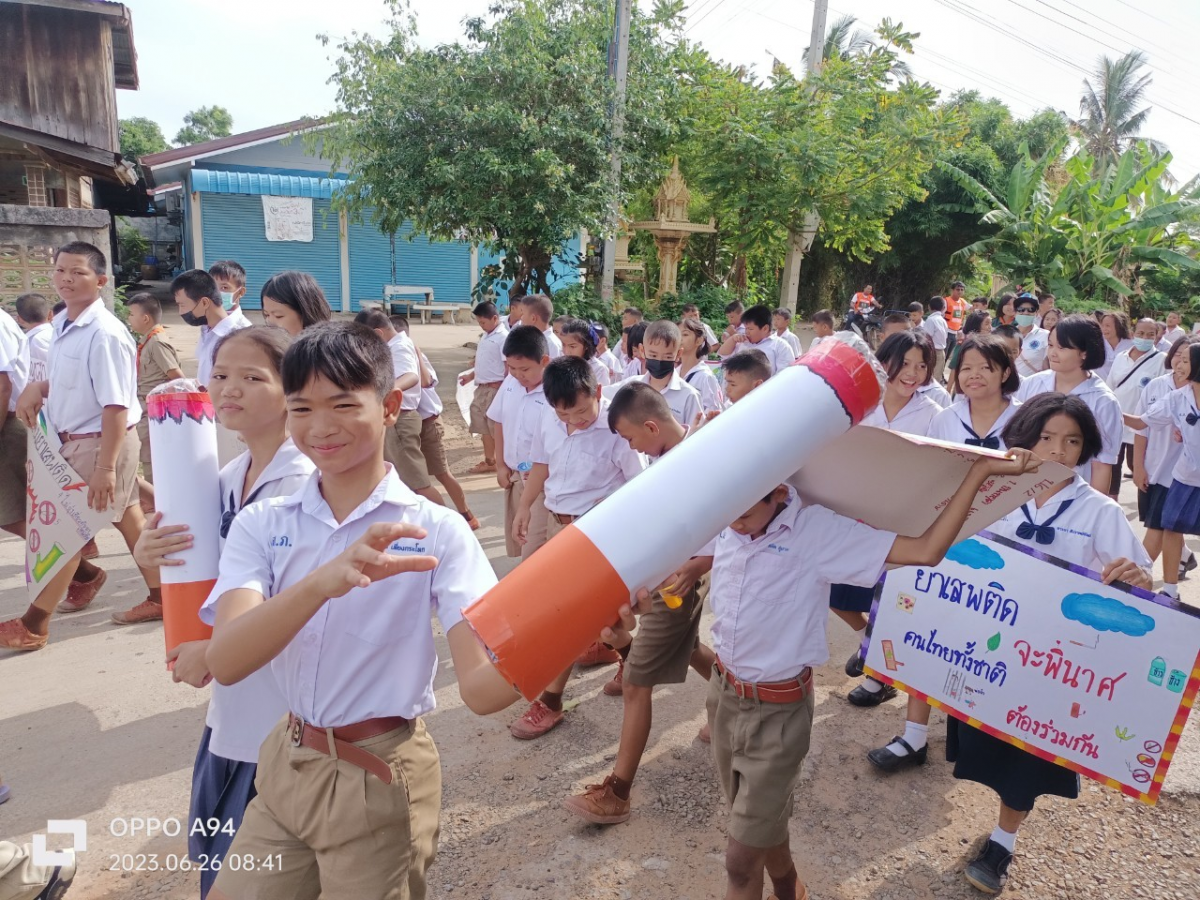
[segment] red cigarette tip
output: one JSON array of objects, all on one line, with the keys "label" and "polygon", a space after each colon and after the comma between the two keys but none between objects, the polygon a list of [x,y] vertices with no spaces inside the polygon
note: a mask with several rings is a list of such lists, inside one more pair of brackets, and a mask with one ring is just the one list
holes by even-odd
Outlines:
[{"label": "red cigarette tip", "polygon": [[835,392],[853,423],[858,424],[880,401],[881,389],[877,372],[865,355],[849,343],[834,339],[824,341],[797,360],[796,364],[808,367],[826,381]]}]

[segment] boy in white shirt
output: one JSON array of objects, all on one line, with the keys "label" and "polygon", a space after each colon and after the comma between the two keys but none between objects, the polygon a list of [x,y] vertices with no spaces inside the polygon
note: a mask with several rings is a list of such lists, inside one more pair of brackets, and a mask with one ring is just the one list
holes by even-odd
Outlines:
[{"label": "boy in white shirt", "polygon": [[[622,312],[621,335],[627,334],[629,329],[636,325],[644,323],[644,314],[640,309],[631,306],[625,308]],[[629,364],[632,358],[619,341],[613,349],[614,354],[620,363],[623,370]],[[614,382],[620,380],[618,377]]]},{"label": "boy in white shirt", "polygon": [[[28,429],[35,427],[43,405],[51,428],[57,429],[63,457],[88,485],[88,505],[96,511],[108,513],[131,552],[146,523],[137,495],[137,472],[140,443],[135,426],[143,413],[136,393],[136,347],[128,329],[106,308],[99,292],[107,282],[107,260],[98,248],[82,242],[71,242],[55,253],[53,279],[56,290],[66,305],[64,314],[55,318],[47,381],[28,384],[17,403],[17,415]],[[47,643],[49,622],[80,567],[80,553],[76,553],[42,590],[24,616],[0,624],[0,647],[21,650],[39,650]],[[130,611],[141,610],[138,622],[161,617],[161,588],[157,571],[141,569],[149,592],[147,600]],[[62,610],[75,612],[88,604],[84,603]],[[113,619],[125,624],[125,613],[117,613]]]},{"label": "boy in white shirt", "polygon": [[467,707],[481,714],[499,711],[518,696],[493,667],[461,611],[497,582],[484,553],[460,515],[419,498],[404,486],[383,458],[383,436],[402,406],[386,345],[368,330],[350,323],[328,322],[307,328],[285,354],[282,371],[292,441],[319,469],[295,495],[251,504],[236,516],[220,561],[215,628],[206,659],[216,681],[232,685],[269,663],[291,710],[262,745],[256,781],[257,790],[226,858],[257,859],[257,866],[222,866],[208,900],[254,897],[314,897],[323,891],[346,897],[425,897],[427,871],[436,851],[441,788],[439,755],[420,717],[435,708],[433,678],[438,664],[429,612],[435,610],[449,641],[459,692]]},{"label": "boy in white shirt", "polygon": [[610,384],[620,381],[623,376],[623,366],[609,345],[609,332],[607,327],[601,323],[593,323],[596,332],[597,340],[596,345],[597,349],[596,356],[608,370]]},{"label": "boy in white shirt", "polygon": [[810,351],[834,335],[834,318],[831,310],[825,309],[814,313],[811,319],[815,336],[808,349]]},{"label": "boy in white shirt", "polygon": [[[424,353],[418,350],[422,375],[428,378],[428,385],[422,387],[417,410],[421,418],[420,449],[430,476],[442,484],[455,507],[474,532],[481,525],[468,506],[463,489],[450,470],[444,444],[444,428],[441,418],[444,406],[437,392],[438,379],[436,371]],[[430,491],[437,493],[437,488],[431,485]],[[442,503],[439,493],[438,502]]]},{"label": "boy in white shirt", "polygon": [[480,435],[484,452],[484,459],[468,470],[470,474],[484,474],[496,471],[495,441],[491,421],[487,416],[487,412],[506,374],[502,347],[510,329],[502,323],[496,305],[489,300],[475,306],[473,313],[483,333],[477,344],[473,369],[460,377],[459,383],[463,385],[474,382],[475,390],[470,408],[469,433]]},{"label": "boy in white shirt", "polygon": [[929,316],[923,321],[922,326],[932,340],[936,356],[934,371],[934,378],[941,384],[945,385],[946,351],[948,340],[948,328],[945,318],[945,298],[936,295],[929,302]]},{"label": "boy in white shirt", "polygon": [[523,311],[522,324],[536,327],[543,333],[547,341],[547,352],[550,359],[554,359],[562,355],[562,344],[551,325],[551,321],[554,317],[554,311],[553,304],[549,297],[542,294],[534,294],[523,297]]},{"label": "boy in white shirt", "polygon": [[203,388],[208,385],[212,370],[215,347],[222,336],[250,324],[240,325],[238,320],[231,317],[221,301],[221,293],[216,282],[208,272],[200,269],[192,269],[181,274],[172,281],[171,290],[184,323],[201,328],[197,352],[197,381]]},{"label": "boy in white shirt", "polygon": [[785,308],[777,308],[772,314],[772,323],[775,335],[786,343],[791,350],[795,359],[801,355],[801,345],[798,337],[790,329],[792,318],[792,312]]},{"label": "boy in white shirt", "polygon": [[706,341],[711,348],[717,347],[720,342],[711,328],[707,323],[702,320],[698,307],[695,304],[689,303],[683,306],[681,310],[681,319],[690,319],[694,320],[700,324],[703,330]]},{"label": "boy in white shirt", "polygon": [[233,329],[248,327],[252,324],[240,307],[240,302],[246,292],[246,273],[244,267],[235,260],[219,260],[211,265],[208,271],[218,285],[222,305],[228,312],[230,317],[234,322]]},{"label": "boy in white shirt", "polygon": [[53,329],[50,320],[51,302],[41,294],[29,293],[18,296],[16,303],[17,323],[25,333],[26,365],[29,383],[47,380],[49,347],[53,334]]},{"label": "boy in white shirt", "polygon": [[25,538],[27,430],[15,414],[17,401],[28,380],[28,356],[27,337],[9,314],[0,309],[0,528],[21,538]]},{"label": "boy in white shirt", "polygon": [[[643,470],[644,459],[608,427],[609,401],[604,398],[588,363],[577,357],[560,357],[545,368],[542,384],[546,402],[556,415],[541,417],[541,428],[534,434],[531,452],[532,467],[512,528],[519,543],[525,543],[534,501],[543,496],[548,515],[546,540],[550,539]],[[573,667],[562,673],[509,729],[517,739],[536,739],[563,721],[562,697]]]},{"label": "boy in white shirt", "polygon": [[744,311],[739,322],[743,331],[732,333],[719,348],[719,355],[723,358],[753,346],[765,353],[772,365],[772,375],[794,363],[795,357],[789,346],[771,331],[772,312],[766,305],[756,305]]},{"label": "boy in white shirt", "polygon": [[678,375],[675,364],[678,357],[682,338],[678,326],[672,322],[663,320],[650,323],[645,329],[642,346],[646,372],[604,389],[605,396],[612,399],[624,385],[636,382],[646,383],[657,390],[665,397],[673,415],[680,424],[686,428],[691,426],[702,411],[702,405],[699,392]]},{"label": "boy in white shirt", "polygon": [[546,337],[540,328],[524,324],[510,332],[505,341],[504,352],[509,372],[487,414],[494,424],[497,459],[497,482],[505,492],[505,527],[506,549],[509,556],[527,558],[546,542],[548,514],[542,497],[533,501],[524,544],[516,540],[514,521],[525,491],[525,484],[533,467],[532,448],[534,435],[540,430],[543,417],[551,414],[546,404],[542,383],[543,372],[549,362]]}]

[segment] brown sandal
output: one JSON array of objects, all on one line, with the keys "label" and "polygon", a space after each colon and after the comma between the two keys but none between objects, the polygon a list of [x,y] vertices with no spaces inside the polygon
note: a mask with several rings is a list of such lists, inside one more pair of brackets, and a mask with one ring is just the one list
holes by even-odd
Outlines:
[{"label": "brown sandal", "polygon": [[496,470],[496,466],[494,461],[490,462],[486,460],[483,460],[468,470],[468,474],[483,474],[494,473]]}]

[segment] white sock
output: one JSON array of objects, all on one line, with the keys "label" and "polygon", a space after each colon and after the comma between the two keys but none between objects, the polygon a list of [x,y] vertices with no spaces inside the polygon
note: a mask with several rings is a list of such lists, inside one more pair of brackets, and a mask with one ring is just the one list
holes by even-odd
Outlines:
[{"label": "white sock", "polygon": [[870,677],[865,677],[861,685],[867,692],[874,694],[880,692],[883,688],[883,684],[880,682]]},{"label": "white sock", "polygon": [[1016,833],[1012,833],[1005,831],[998,826],[991,834],[991,840],[1003,846],[1009,853],[1013,853],[1015,850]]},{"label": "white sock", "polygon": [[1178,598],[1178,585],[1176,584],[1164,583],[1164,584],[1160,592],[1172,598]]},{"label": "white sock", "polygon": [[[906,720],[903,738],[916,752],[927,745],[927,736],[928,726]],[[898,742],[892,742],[886,748],[897,756],[908,756],[908,750]]]}]

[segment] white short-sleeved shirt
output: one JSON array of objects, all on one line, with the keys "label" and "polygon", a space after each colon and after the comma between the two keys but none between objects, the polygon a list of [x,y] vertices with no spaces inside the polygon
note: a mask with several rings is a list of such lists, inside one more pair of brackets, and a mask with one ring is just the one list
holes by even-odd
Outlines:
[{"label": "white short-sleeved shirt", "polygon": [[[1150,426],[1140,433],[1146,438],[1147,444],[1144,461],[1147,476],[1152,484],[1169,487],[1172,480],[1172,473],[1182,451],[1182,443],[1173,439],[1174,425],[1165,423]],[[1151,381],[1144,390],[1142,400],[1136,414],[1144,415],[1145,411],[1176,390],[1173,373],[1167,373]]]},{"label": "white short-sleeved shirt", "polygon": [[[1140,411],[1142,394],[1146,386],[1154,379],[1165,373],[1165,355],[1156,349],[1140,356],[1137,360],[1132,359],[1128,350],[1117,356],[1106,380],[1125,413],[1136,414]],[[1134,431],[1126,426],[1123,431],[1123,443],[1133,444]]]},{"label": "white short-sleeved shirt", "polygon": [[[1122,441],[1124,424],[1121,407],[1114,394],[1103,379],[1094,372],[1070,392],[1084,401],[1093,412],[1103,440],[1103,451],[1092,461],[1104,464],[1115,464]],[[1022,380],[1016,396],[1022,402],[1026,402],[1039,394],[1055,391],[1056,372],[1047,370]],[[1086,480],[1090,480],[1090,463],[1075,469]]]},{"label": "white short-sleeved shirt", "polygon": [[945,351],[948,340],[948,327],[944,316],[939,310],[931,313],[924,320],[922,326],[925,331],[930,337],[935,350]]},{"label": "white short-sleeved shirt", "polygon": [[53,326],[47,322],[35,326],[25,333],[26,342],[25,347],[26,366],[28,373],[28,383],[42,382],[48,380],[48,369],[49,349],[53,336]]},{"label": "white short-sleeved shirt", "polygon": [[623,370],[621,378],[619,380],[623,381],[631,378],[640,377],[643,373],[643,364],[641,360],[637,358],[632,358],[627,361]]},{"label": "white short-sleeved shirt", "polygon": [[786,343],[793,354],[793,358],[798,358],[802,353],[800,340],[797,335],[787,329],[781,332],[775,332],[776,336],[781,340]]},{"label": "white short-sleeved shirt", "polygon": [[603,387],[609,385],[612,381],[610,371],[603,361],[597,356],[593,356],[588,362],[589,366],[598,385]]},{"label": "white short-sleeved shirt", "polygon": [[402,332],[398,332],[386,342],[392,358],[394,379],[398,379],[407,374],[417,375],[418,383],[402,393],[401,411],[415,411],[420,401],[421,394],[419,365],[416,348],[410,337]]},{"label": "white short-sleeved shirt", "polygon": [[552,327],[548,327],[543,333],[547,342],[547,355],[552,360],[563,355],[561,340],[558,337],[554,332]]},{"label": "white short-sleeved shirt", "polygon": [[1107,340],[1103,341],[1106,356],[1105,363],[1101,366],[1094,372],[1106,381],[1117,356],[1133,348],[1133,341],[1130,339],[1121,339],[1118,343],[1115,348],[1109,344]]},{"label": "white short-sleeved shirt", "polygon": [[943,385],[934,379],[929,384],[917,389],[918,394],[931,400],[941,409],[948,408],[953,402],[953,398]]},{"label": "white short-sleeved shirt", "polygon": [[762,351],[766,356],[772,367],[772,374],[776,374],[794,363],[796,358],[789,345],[773,333],[769,333],[762,341],[755,343],[748,340],[742,343],[738,344],[731,355],[753,348]]},{"label": "white short-sleeved shirt", "polygon": [[142,417],[136,382],[136,343],[129,331],[98,297],[73,321],[68,320],[65,312],[55,318],[48,370],[49,392],[46,405],[47,415],[56,431],[73,433],[99,433],[102,428],[102,411],[107,406],[122,407],[127,410],[126,426],[134,426]]},{"label": "white short-sleeved shirt", "polygon": [[517,470],[521,463],[532,463],[531,448],[535,430],[540,429],[542,417],[555,415],[546,402],[543,388],[540,383],[532,390],[528,391],[510,374],[504,380],[487,412],[487,417],[499,423],[503,429],[503,461],[510,470]]},{"label": "white short-sleeved shirt", "polygon": [[861,424],[916,436],[925,436],[933,418],[941,412],[941,407],[928,397],[923,396],[918,390],[891,421],[887,420],[883,400],[864,417]]},{"label": "white short-sleeved shirt", "polygon": [[839,583],[867,587],[876,585],[897,535],[875,529],[819,505],[804,505],[789,487],[787,504],[760,538],[753,540],[728,528],[720,533],[716,542],[709,599],[715,617],[712,627],[713,650],[735,677],[748,682],[778,682],[796,677],[805,666],[819,666],[829,660],[826,627],[830,584]]},{"label": "white short-sleeved shirt", "polygon": [[808,348],[808,352],[810,352],[824,342],[833,339],[832,335],[827,336],[818,336],[813,339]]},{"label": "white short-sleeved shirt", "polygon": [[541,426],[533,436],[531,451],[531,462],[549,465],[549,474],[544,487],[545,505],[549,511],[563,515],[581,516],[643,470],[646,465],[645,459],[630,447],[627,441],[610,431],[608,424],[609,400],[601,398],[598,418],[587,428],[568,434],[566,424],[553,414],[542,417]]},{"label": "white short-sleeved shirt", "polygon": [[[1148,570],[1152,564],[1143,545],[1134,533],[1121,506],[1110,498],[1094,489],[1084,480],[1077,477],[1073,482],[1046,501],[1040,509],[1031,500],[990,526],[987,531],[1098,573],[1114,559],[1125,558]],[[1022,539],[1017,536],[1017,530],[1026,520],[1026,511],[1034,525],[1046,524],[1053,516],[1058,515],[1052,524],[1055,532],[1053,543],[1046,545],[1037,543],[1034,538]],[[1063,502],[1072,500],[1071,505],[1059,515]]]},{"label": "white short-sleeved shirt", "polygon": [[435,709],[433,683],[438,663],[429,615],[434,609],[446,633],[462,620],[462,611],[496,584],[496,578],[480,544],[460,514],[414,495],[389,468],[370,496],[339,525],[320,491],[320,473],[313,473],[295,495],[252,504],[237,514],[221,559],[219,579],[213,593],[218,597],[235,589],[248,589],[269,598],[286,590],[343,552],[373,524],[405,521],[426,530],[427,537],[398,539],[385,552],[434,555],[440,561],[433,571],[404,573],[327,601],[270,664],[291,711],[318,728],[337,727],[379,717],[400,716],[411,719]]},{"label": "white short-sleeved shirt", "polygon": [[509,331],[501,322],[493,331],[483,333],[477,343],[474,366],[474,380],[476,384],[496,384],[504,380],[506,372],[503,347]]},{"label": "white short-sleeved shirt", "polygon": [[1021,403],[1015,399],[1011,400],[987,434],[979,435],[974,432],[971,421],[970,404],[968,398],[960,397],[948,408],[940,411],[931,421],[926,436],[932,438],[956,443],[965,444],[970,440],[986,440],[994,437],[998,443],[996,449],[1003,450],[1007,449],[1001,433],[1015,414]]},{"label": "white short-sleeved shirt", "polygon": [[215,361],[216,346],[222,337],[242,328],[252,327],[250,321],[239,311],[237,317],[231,313],[211,328],[206,325],[200,327],[200,335],[197,347],[197,382],[203,386],[208,386]]},{"label": "white short-sleeved shirt", "polygon": [[1187,332],[1180,326],[1175,326],[1177,327],[1166,330],[1161,340],[1166,343],[1168,349],[1177,340],[1183,337],[1187,336]]},{"label": "white short-sleeved shirt", "polygon": [[1021,350],[1015,363],[1018,374],[1022,379],[1029,377],[1043,371],[1046,367],[1046,358],[1049,340],[1049,331],[1033,325],[1028,334],[1022,336]]},{"label": "white short-sleeved shirt", "polygon": [[29,380],[27,336],[7,312],[0,310],[0,373],[8,375],[11,391],[7,412],[15,412],[17,399]]},{"label": "white short-sleeved shirt", "polygon": [[711,369],[705,362],[701,361],[684,376],[685,383],[696,389],[700,396],[701,407],[705,413],[721,411],[726,408],[726,401],[720,383]]},{"label": "white short-sleeved shirt", "polygon": [[609,383],[614,383],[620,380],[624,377],[624,366],[618,359],[611,349],[607,349],[602,353],[597,356],[609,371]]},{"label": "white short-sleeved shirt", "polygon": [[[253,324],[246,316],[239,304],[228,311],[228,318],[235,321],[234,330],[253,326]],[[203,329],[208,326],[202,326]]]},{"label": "white short-sleeved shirt", "polygon": [[[676,369],[667,384],[660,392],[666,400],[675,419],[686,428],[692,425],[702,410],[702,406],[699,392],[681,378]],[[630,378],[624,382],[612,385],[604,389],[604,396],[611,400],[623,385],[636,381],[650,384],[650,376],[648,373]]]},{"label": "white short-sleeved shirt", "polygon": [[[1200,409],[1197,405],[1190,381],[1181,388],[1172,391],[1164,398],[1154,403],[1141,414],[1144,421],[1151,426],[1173,426],[1182,436],[1181,450],[1171,474],[1172,478],[1192,487],[1200,487]],[[1192,417],[1192,422],[1188,423],[1188,417]]]},{"label": "white short-sleeved shirt", "polygon": [[[226,686],[214,681],[205,722],[212,731],[208,750],[218,757],[243,762],[256,763],[262,742],[288,710],[286,701],[270,666],[265,666],[236,684]],[[252,486],[247,498],[252,502],[291,495],[302,486],[315,469],[312,462],[300,452],[289,437],[280,448]],[[241,499],[251,460],[248,450],[223,467],[220,475],[223,521],[231,522],[243,506]],[[210,625],[215,620],[216,606],[219,595],[213,593],[201,610],[201,618]],[[226,541],[223,536],[221,542],[222,550]]]},{"label": "white short-sleeved shirt", "polygon": [[425,354],[421,351],[420,356],[432,380],[430,386],[421,389],[417,410],[422,420],[438,415],[443,412],[444,406],[437,392],[438,379],[436,371]]}]

